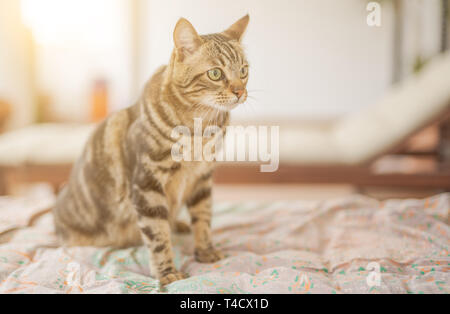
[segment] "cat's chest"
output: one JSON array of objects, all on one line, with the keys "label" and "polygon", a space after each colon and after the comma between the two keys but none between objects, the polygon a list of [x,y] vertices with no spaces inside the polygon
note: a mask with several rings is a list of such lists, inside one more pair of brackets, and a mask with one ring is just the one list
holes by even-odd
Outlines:
[{"label": "cat's chest", "polygon": [[194,190],[199,178],[213,169],[213,164],[206,162],[183,162],[179,170],[175,173],[169,177],[166,187],[166,190],[172,206],[171,207],[175,208],[180,207]]}]

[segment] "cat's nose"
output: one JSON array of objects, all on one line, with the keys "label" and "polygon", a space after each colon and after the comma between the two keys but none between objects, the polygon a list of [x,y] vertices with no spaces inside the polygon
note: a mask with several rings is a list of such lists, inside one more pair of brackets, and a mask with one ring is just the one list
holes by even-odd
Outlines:
[{"label": "cat's nose", "polygon": [[245,89],[239,88],[232,88],[232,92],[238,97],[239,100],[245,92]]}]

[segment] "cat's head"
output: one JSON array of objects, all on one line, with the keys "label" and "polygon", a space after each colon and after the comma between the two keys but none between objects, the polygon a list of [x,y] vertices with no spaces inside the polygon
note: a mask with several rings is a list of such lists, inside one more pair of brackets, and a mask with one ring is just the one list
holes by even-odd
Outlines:
[{"label": "cat's head", "polygon": [[172,60],[172,81],[179,94],[197,109],[209,110],[212,108],[223,111],[229,111],[247,100],[248,93],[246,88],[249,76],[249,66],[241,44],[241,40],[249,22],[248,15],[239,20],[224,32],[210,35],[200,36],[190,22],[183,18],[178,21],[174,33],[175,48]]}]

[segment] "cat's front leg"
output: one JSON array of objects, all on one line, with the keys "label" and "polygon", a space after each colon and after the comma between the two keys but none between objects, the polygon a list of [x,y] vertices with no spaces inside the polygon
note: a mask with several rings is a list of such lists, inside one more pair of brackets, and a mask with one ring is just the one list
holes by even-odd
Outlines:
[{"label": "cat's front leg", "polygon": [[149,250],[149,263],[151,275],[160,280],[161,285],[164,286],[171,283],[185,278],[184,274],[178,271],[175,266],[171,238],[171,230],[169,222],[169,212],[167,200],[163,190],[162,186],[151,174],[147,174],[146,178],[147,182],[138,180],[134,181],[132,200],[138,215],[138,224],[142,235],[143,241]]},{"label": "cat's front leg", "polygon": [[149,263],[151,274],[155,278],[159,279],[162,286],[166,285],[179,280],[186,279],[185,275],[177,270],[174,263],[174,258],[170,236],[171,235],[169,222],[162,219],[146,217],[140,217],[139,224],[144,242],[149,250]]},{"label": "cat's front leg", "polygon": [[212,243],[211,223],[212,209],[211,211],[212,203],[212,179],[210,174],[199,179],[195,185],[196,187],[190,198],[187,200],[186,204],[190,213],[195,245],[195,257],[198,262],[205,263],[214,263],[224,258],[224,255],[219,251],[215,250]]}]

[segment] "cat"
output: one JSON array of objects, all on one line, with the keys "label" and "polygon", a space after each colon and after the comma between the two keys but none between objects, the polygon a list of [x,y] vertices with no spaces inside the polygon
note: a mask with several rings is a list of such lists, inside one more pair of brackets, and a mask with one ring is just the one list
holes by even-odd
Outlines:
[{"label": "cat", "polygon": [[[186,277],[175,268],[170,232],[194,232],[195,259],[202,263],[213,263],[225,258],[222,253],[213,248],[211,236],[211,219],[213,162],[185,161],[175,162],[171,155],[172,147],[176,141],[171,135],[174,128],[181,125],[192,129],[196,118],[201,118],[223,129],[229,124],[229,112],[247,100],[248,93],[246,88],[249,76],[249,67],[241,42],[249,21],[248,14],[222,33],[200,36],[189,21],[183,18],[178,21],[173,35],[175,46],[168,66],[160,67],[147,84],[139,100],[135,105],[113,114],[98,126],[88,141],[81,157],[74,166],[68,183],[60,192],[53,210],[56,234],[62,243],[68,246],[127,247],[145,244],[149,251],[150,274],[164,286]],[[191,217],[191,226],[177,220],[179,211],[185,204]]]}]

